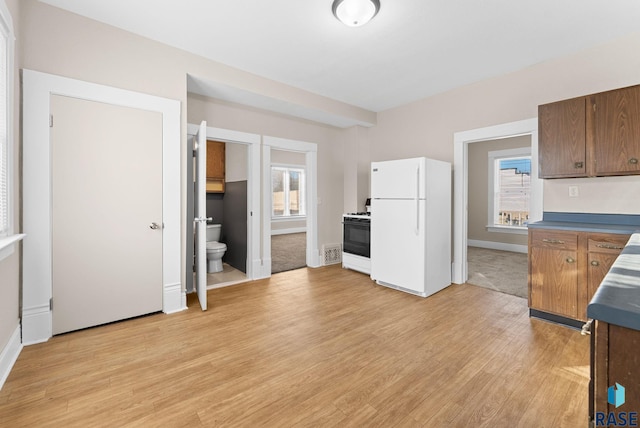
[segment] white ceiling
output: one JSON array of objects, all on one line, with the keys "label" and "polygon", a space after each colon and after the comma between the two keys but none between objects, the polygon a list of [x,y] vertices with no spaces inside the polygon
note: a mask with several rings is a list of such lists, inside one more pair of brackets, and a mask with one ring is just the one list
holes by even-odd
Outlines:
[{"label": "white ceiling", "polygon": [[593,46],[636,31],[640,28],[640,0],[438,0],[382,0],[379,14],[364,27],[350,28],[337,21],[331,13],[331,0],[40,0],[50,4],[252,73],[375,112],[385,110],[477,81],[504,74]]}]

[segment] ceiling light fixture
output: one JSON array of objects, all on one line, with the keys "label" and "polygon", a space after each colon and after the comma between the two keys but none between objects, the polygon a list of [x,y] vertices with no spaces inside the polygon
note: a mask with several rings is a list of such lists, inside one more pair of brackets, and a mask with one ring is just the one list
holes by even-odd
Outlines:
[{"label": "ceiling light fixture", "polygon": [[380,0],[333,0],[332,10],[335,17],[346,25],[348,26],[355,27],[362,26],[371,20],[378,12],[380,8]]}]

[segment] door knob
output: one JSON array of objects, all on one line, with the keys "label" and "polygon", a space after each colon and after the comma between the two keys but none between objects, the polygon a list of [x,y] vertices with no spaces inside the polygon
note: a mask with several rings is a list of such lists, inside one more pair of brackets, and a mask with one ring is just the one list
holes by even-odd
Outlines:
[{"label": "door knob", "polygon": [[599,262],[595,260],[592,260],[590,264],[595,267],[599,266]]},{"label": "door knob", "polygon": [[149,226],[150,229],[155,230],[160,229],[160,225],[158,223],[152,222]]}]

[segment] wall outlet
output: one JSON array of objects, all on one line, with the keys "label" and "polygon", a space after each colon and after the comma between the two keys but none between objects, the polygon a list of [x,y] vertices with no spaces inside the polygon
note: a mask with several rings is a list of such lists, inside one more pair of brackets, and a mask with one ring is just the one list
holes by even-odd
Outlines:
[{"label": "wall outlet", "polygon": [[574,198],[580,197],[579,196],[579,190],[578,186],[572,185],[568,187],[569,193],[569,197]]}]

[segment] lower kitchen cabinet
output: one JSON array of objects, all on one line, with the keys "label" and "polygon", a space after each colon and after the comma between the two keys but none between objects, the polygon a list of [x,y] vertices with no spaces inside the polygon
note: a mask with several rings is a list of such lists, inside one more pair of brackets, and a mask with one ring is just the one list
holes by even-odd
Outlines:
[{"label": "lower kitchen cabinet", "polygon": [[[612,413],[626,412],[626,417],[631,412],[635,412],[636,423],[640,423],[639,417],[640,403],[640,331],[597,320],[592,328],[591,371],[589,413],[592,422],[607,421]],[[625,388],[624,399],[624,407],[617,408],[616,404],[609,403],[609,388],[615,388],[615,393],[620,394],[620,387]],[[594,426],[614,426],[600,423]],[[619,426],[635,426],[620,424]]]},{"label": "lower kitchen cabinet", "polygon": [[543,229],[529,229],[528,285],[529,289],[529,305],[533,315],[548,314],[556,321],[575,321],[576,327],[578,322],[586,321],[586,308],[597,288],[629,238],[629,234],[615,234]]}]

